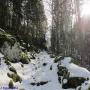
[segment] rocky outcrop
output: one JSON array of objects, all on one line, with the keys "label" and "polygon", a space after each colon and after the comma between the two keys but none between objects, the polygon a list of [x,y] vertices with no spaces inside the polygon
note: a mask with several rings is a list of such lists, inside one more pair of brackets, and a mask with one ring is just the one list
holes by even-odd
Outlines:
[{"label": "rocky outcrop", "polygon": [[[0,50],[4,55],[7,60],[13,62],[17,62],[21,60],[22,58],[22,49],[20,47],[19,41],[18,43],[17,40],[11,35],[5,32],[4,30],[0,29]],[[28,59],[24,56],[27,54],[23,55],[23,59],[25,59],[23,60]]]}]

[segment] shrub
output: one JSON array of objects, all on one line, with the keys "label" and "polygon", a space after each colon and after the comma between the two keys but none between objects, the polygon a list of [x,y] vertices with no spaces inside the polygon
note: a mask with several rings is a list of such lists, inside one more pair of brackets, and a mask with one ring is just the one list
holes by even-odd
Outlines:
[{"label": "shrub", "polygon": [[18,82],[19,80],[20,84],[22,80],[19,75],[15,74],[12,74],[12,78],[14,82]]},{"label": "shrub", "polygon": [[29,63],[29,59],[27,54],[23,52],[21,53],[21,57],[20,61],[24,64],[28,64]]},{"label": "shrub", "polygon": [[14,81],[10,80],[9,85],[8,85],[10,89],[13,89],[14,85],[13,86],[13,82]]}]

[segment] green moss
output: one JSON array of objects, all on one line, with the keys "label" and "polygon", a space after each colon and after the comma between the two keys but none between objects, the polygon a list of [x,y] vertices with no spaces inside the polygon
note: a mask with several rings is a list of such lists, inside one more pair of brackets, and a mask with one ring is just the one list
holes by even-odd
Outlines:
[{"label": "green moss", "polygon": [[8,77],[13,78],[11,79],[15,82],[18,82],[19,80],[20,84],[22,80],[18,74],[14,73],[13,74],[7,73]]},{"label": "green moss", "polygon": [[88,89],[89,90],[90,90],[90,85]]},{"label": "green moss", "polygon": [[16,41],[16,39],[11,35],[7,33],[0,33],[0,48],[4,43],[5,42],[11,43],[10,44],[12,47]]},{"label": "green moss", "polygon": [[28,55],[26,53],[22,52],[21,54],[21,58],[26,59],[28,58]]}]

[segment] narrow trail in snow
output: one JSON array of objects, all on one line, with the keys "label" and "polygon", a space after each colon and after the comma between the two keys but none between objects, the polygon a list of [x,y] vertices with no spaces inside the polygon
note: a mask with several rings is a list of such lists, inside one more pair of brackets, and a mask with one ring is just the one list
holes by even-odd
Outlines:
[{"label": "narrow trail in snow", "polygon": [[[58,80],[57,69],[57,64],[54,63],[54,58],[50,58],[50,54],[49,56],[45,51],[43,52],[38,53],[40,54],[35,54],[35,59],[32,59],[30,64],[26,65],[24,65],[23,71],[18,63],[18,66],[17,64],[15,65],[16,64],[13,65],[16,69],[19,75],[22,76],[23,81],[22,82],[20,86],[20,87],[27,88],[26,90],[31,90],[29,89],[34,90],[55,90],[56,87],[58,89],[56,90],[60,90],[60,84]],[[23,72],[23,76],[22,74]]]}]

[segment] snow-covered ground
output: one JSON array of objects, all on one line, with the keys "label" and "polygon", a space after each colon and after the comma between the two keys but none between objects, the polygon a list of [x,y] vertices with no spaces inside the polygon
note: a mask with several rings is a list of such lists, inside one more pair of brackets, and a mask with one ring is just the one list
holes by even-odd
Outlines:
[{"label": "snow-covered ground", "polygon": [[[17,87],[19,88],[17,89],[33,90],[76,90],[74,89],[62,89],[62,85],[60,84],[58,80],[57,69],[57,64],[59,63],[54,63],[54,58],[51,58],[49,54],[46,53],[48,52],[43,51],[37,54],[35,54],[36,59],[35,57],[35,59],[31,59],[31,60],[30,64],[27,64],[23,66],[25,67],[21,67],[21,63],[15,63],[17,64],[13,63],[11,64],[17,71],[18,75],[22,78],[22,82],[20,83],[18,82],[13,84]],[[71,76],[87,77],[89,77],[90,79],[90,72],[87,70],[72,63],[69,63],[71,58],[68,57],[66,58],[65,59],[61,61],[61,64],[66,67],[67,67],[71,74]],[[10,79],[7,75],[8,72],[10,72],[7,65],[3,62],[5,61],[3,59],[0,66],[0,87],[4,86],[8,86],[8,84],[10,80]],[[39,85],[41,86],[34,85],[34,86],[29,83],[37,83],[42,81],[46,81],[44,82],[48,81],[49,82],[44,85]],[[87,90],[86,88],[89,86],[84,84],[82,86],[82,90]],[[52,65],[52,71],[50,68]],[[0,89],[0,90],[4,90],[2,89]],[[43,65],[44,64],[46,65]]]}]

